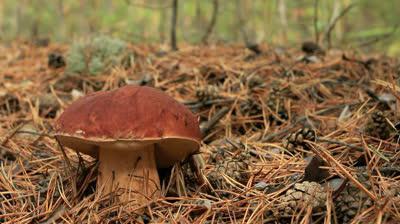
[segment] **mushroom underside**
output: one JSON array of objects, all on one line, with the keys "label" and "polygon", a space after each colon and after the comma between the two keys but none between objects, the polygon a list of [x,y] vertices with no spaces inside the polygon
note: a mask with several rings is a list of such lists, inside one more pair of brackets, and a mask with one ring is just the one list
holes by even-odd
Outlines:
[{"label": "mushroom underside", "polygon": [[135,150],[135,147],[139,142],[143,144],[154,144],[154,151],[157,168],[166,168],[197,152],[199,147],[199,143],[191,139],[180,138],[176,137],[171,137],[159,139],[129,140],[121,139],[117,140],[109,139],[85,139],[82,137],[78,137],[66,135],[55,135],[62,145],[73,149],[77,151],[91,156],[95,158],[99,158],[99,148],[125,150]]}]

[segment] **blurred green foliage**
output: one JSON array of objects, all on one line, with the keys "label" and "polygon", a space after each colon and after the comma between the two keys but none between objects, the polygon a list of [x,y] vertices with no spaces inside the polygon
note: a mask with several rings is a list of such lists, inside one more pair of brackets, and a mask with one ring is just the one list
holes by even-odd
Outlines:
[{"label": "blurred green foliage", "polygon": [[66,58],[67,62],[66,73],[69,74],[74,74],[89,73],[95,75],[100,73],[105,72],[113,67],[113,66],[120,65],[123,59],[127,52],[126,48],[127,46],[125,42],[119,39],[105,36],[101,36],[91,39],[84,41],[75,41],[71,46],[69,50]]},{"label": "blurred green foliage", "polygon": [[[0,28],[2,40],[11,40],[16,38],[49,37],[54,40],[68,42],[76,38],[100,33],[119,37],[128,41],[139,42],[167,43],[169,39],[169,32],[171,12],[171,0],[128,0],[122,1],[98,0],[3,0],[0,3]],[[315,0],[219,0],[219,10],[216,26],[209,40],[221,42],[236,42],[243,41],[244,34],[252,41],[263,41],[274,44],[289,46],[307,40],[314,40],[314,6]],[[400,54],[400,33],[396,32],[383,39],[386,34],[392,32],[393,28],[398,25],[398,14],[400,7],[400,1],[396,0],[377,1],[373,0],[318,0],[318,17],[317,26],[321,34],[322,42],[326,41],[324,33],[335,15],[351,4],[356,4],[353,8],[339,20],[332,33],[332,41],[335,46],[355,46],[376,39],[381,41],[372,45],[367,45],[367,49],[376,49],[393,54]],[[214,0],[179,0],[178,37],[179,42],[199,43],[210,21]]]}]

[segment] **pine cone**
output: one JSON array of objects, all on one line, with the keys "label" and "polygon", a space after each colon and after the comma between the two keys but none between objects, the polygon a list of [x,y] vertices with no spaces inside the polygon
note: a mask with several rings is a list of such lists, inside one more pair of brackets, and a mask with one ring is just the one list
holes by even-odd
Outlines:
[{"label": "pine cone", "polygon": [[196,174],[193,171],[189,163],[185,163],[182,167],[183,172],[182,173],[184,177],[185,183],[190,187],[191,187],[195,188],[198,181],[197,180]]},{"label": "pine cone", "polygon": [[240,104],[240,109],[241,113],[246,115],[253,116],[262,114],[262,110],[261,105],[254,100],[249,98],[250,99],[247,99]]},{"label": "pine cone", "polygon": [[212,164],[223,163],[224,159],[230,156],[229,153],[226,152],[227,149],[223,148],[218,148],[210,155],[208,163]]},{"label": "pine cone", "polygon": [[264,79],[262,79],[259,75],[255,74],[256,75],[243,75],[241,78],[242,83],[246,83],[250,90],[255,88],[264,86]]},{"label": "pine cone", "polygon": [[[343,190],[340,194],[335,201],[336,203],[335,207],[337,211],[336,214],[341,223],[350,223],[349,221],[353,219],[355,216],[373,205],[372,200],[362,191],[357,187],[349,183]],[[367,175],[363,175],[359,174],[361,175],[357,175],[359,181],[369,190],[372,189]]]},{"label": "pine cone", "polygon": [[196,97],[201,101],[203,101],[215,99],[219,97],[219,90],[217,86],[211,85],[205,85],[207,86],[203,86],[196,90]]},{"label": "pine cone", "polygon": [[235,156],[234,157],[228,156],[220,151],[217,151],[216,156],[210,156],[211,161],[215,162],[215,165],[212,170],[207,176],[208,179],[212,186],[216,188],[223,189],[223,188],[230,189],[231,187],[222,174],[226,175],[238,182],[243,184],[247,182],[248,178],[248,174],[247,172],[249,167],[250,161],[250,154],[247,152],[242,152]]},{"label": "pine cone", "polygon": [[323,49],[316,43],[311,41],[306,41],[305,43],[304,41],[301,47],[301,50],[305,53],[309,55],[324,55],[325,53]]},{"label": "pine cone", "polygon": [[248,165],[250,164],[251,154],[246,150],[244,151],[242,151],[237,155],[233,157],[238,161],[244,162],[244,163]]},{"label": "pine cone", "polygon": [[279,117],[277,118],[273,115],[270,116],[270,121],[277,120],[277,124],[280,124],[279,119],[283,120],[287,120],[288,119],[288,115],[286,110],[284,106],[284,98],[282,95],[280,88],[275,85],[273,85],[272,88],[272,90],[269,95],[268,98],[265,103],[271,110],[278,114]]},{"label": "pine cone", "polygon": [[207,178],[211,185],[215,188],[219,189],[223,189],[227,187],[226,182],[224,178],[221,174],[226,172],[225,171],[224,163],[220,163],[222,164],[216,164],[215,166],[209,174],[208,172]]},{"label": "pine cone", "polygon": [[324,207],[327,195],[323,187],[319,184],[315,182],[304,181],[300,183],[296,183],[293,188],[288,190],[285,195],[281,196],[281,202],[278,210],[280,215],[292,215],[294,212],[306,207],[311,206],[314,210],[321,209]]},{"label": "pine cone", "polygon": [[[369,208],[374,205],[372,199],[357,187],[350,182],[349,182],[343,190],[335,200],[335,205],[337,217],[340,223],[350,223],[357,216],[362,213]],[[364,187],[370,191],[372,191],[372,186],[369,178],[369,174],[363,166],[358,169],[360,169],[356,176],[358,180]],[[384,197],[399,197],[400,190],[397,186],[393,186],[393,187],[384,192]],[[384,176],[391,175],[393,172],[385,172],[383,169],[381,173]],[[386,212],[384,219],[389,218],[390,214]]]},{"label": "pine cone", "polygon": [[247,164],[237,161],[231,160],[223,163],[217,164],[213,169],[207,176],[207,178],[212,186],[215,188],[220,189],[231,189],[231,187],[223,175],[223,174],[228,176],[236,181],[240,183],[244,183],[247,181],[248,177],[247,172],[246,174],[247,168]]},{"label": "pine cone", "polygon": [[48,67],[51,68],[56,69],[64,67],[66,64],[65,60],[62,54],[61,54],[57,52],[53,52],[48,55]]},{"label": "pine cone", "polygon": [[372,135],[370,136],[377,137],[383,139],[388,139],[390,136],[392,129],[392,128],[388,122],[386,121],[386,117],[384,113],[383,112],[378,110],[373,113],[370,118],[366,126],[366,130],[367,134]]},{"label": "pine cone", "polygon": [[304,148],[307,148],[307,146],[304,141],[305,140],[314,141],[316,136],[315,131],[311,130],[307,128],[303,128],[305,129],[300,129],[297,131],[293,133],[290,133],[283,141],[283,146],[290,151],[294,151],[296,148],[300,146]]},{"label": "pine cone", "polygon": [[247,172],[248,165],[246,162],[234,160],[232,160],[227,162],[225,168],[224,173],[228,176],[240,183],[245,183],[247,180],[248,174],[247,176],[246,170]]}]

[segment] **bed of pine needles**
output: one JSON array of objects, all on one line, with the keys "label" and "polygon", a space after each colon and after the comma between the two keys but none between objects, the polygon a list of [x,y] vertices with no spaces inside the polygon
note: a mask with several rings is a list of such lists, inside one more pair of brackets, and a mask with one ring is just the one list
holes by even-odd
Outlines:
[{"label": "bed of pine needles", "polygon": [[[44,47],[26,43],[14,43],[0,48],[0,223],[242,223],[400,223],[400,164],[398,103],[400,99],[400,64],[395,59],[379,55],[364,55],[360,53],[334,50],[307,54],[298,49],[288,49],[262,46],[261,52],[254,52],[242,46],[185,46],[175,52],[163,52],[156,46],[129,46],[131,54],[124,65],[116,66],[99,75],[65,75],[63,59],[69,46],[54,44]],[[127,84],[144,85],[159,88],[185,105],[200,116],[201,128],[204,136],[200,153],[205,162],[200,171],[196,172],[190,159],[161,172],[163,197],[132,211],[124,210],[125,205],[113,200],[113,195],[100,196],[96,192],[97,162],[93,159],[68,149],[62,150],[53,137],[52,126],[55,120],[72,101],[90,92],[113,89]],[[54,61],[54,55],[60,58]]]}]

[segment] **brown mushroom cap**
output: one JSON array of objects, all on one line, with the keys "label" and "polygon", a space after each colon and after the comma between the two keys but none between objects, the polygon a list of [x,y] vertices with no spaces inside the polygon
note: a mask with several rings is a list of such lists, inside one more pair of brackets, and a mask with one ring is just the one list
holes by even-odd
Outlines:
[{"label": "brown mushroom cap", "polygon": [[130,150],[132,145],[155,143],[157,164],[160,168],[169,166],[191,154],[195,153],[199,148],[201,136],[198,119],[189,109],[161,91],[153,88],[128,85],[112,91],[97,92],[86,96],[72,103],[63,113],[56,122],[55,127],[57,139],[64,145],[86,154],[97,157],[99,148]]}]

